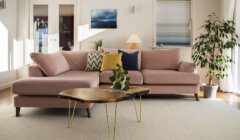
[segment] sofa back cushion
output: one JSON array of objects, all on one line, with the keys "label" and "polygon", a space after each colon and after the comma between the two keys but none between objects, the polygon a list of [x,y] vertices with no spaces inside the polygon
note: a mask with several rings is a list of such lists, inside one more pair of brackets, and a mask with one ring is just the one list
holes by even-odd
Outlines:
[{"label": "sofa back cushion", "polygon": [[55,76],[59,74],[67,71],[70,70],[69,64],[68,63],[64,56],[59,52],[55,52],[57,53],[46,54],[42,53],[31,53],[31,57],[32,59],[44,73],[48,76]]},{"label": "sofa back cushion", "polygon": [[174,49],[170,50],[156,50],[142,51],[141,58],[141,65],[142,69],[160,70],[177,70],[179,66],[180,58],[180,50],[178,49]]},{"label": "sofa back cushion", "polygon": [[86,51],[62,51],[63,56],[64,56],[69,64],[71,70],[78,71],[85,71],[87,64],[87,60],[88,52]]}]

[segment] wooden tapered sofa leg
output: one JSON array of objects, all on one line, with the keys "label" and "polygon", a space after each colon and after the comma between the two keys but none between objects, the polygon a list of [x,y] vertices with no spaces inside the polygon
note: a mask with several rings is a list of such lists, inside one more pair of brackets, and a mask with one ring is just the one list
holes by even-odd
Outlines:
[{"label": "wooden tapered sofa leg", "polygon": [[195,93],[194,95],[196,99],[196,101],[199,101],[199,98],[198,93]]},{"label": "wooden tapered sofa leg", "polygon": [[19,117],[20,115],[20,107],[16,107],[16,117]]},{"label": "wooden tapered sofa leg", "polygon": [[91,113],[89,108],[86,109],[86,110],[88,118],[91,118]]}]

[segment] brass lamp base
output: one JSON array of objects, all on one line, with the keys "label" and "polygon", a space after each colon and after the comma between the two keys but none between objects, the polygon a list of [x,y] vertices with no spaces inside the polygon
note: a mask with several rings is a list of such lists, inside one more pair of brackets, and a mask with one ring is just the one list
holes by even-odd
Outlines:
[{"label": "brass lamp base", "polygon": [[137,44],[133,43],[130,47],[129,45],[129,49],[139,49],[141,47]]}]

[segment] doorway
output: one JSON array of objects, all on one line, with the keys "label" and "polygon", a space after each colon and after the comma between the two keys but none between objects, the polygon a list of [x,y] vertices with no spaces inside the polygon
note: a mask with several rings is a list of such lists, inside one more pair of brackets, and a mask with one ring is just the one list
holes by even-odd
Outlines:
[{"label": "doorway", "polygon": [[75,44],[74,40],[75,28],[75,24],[74,18],[75,12],[74,8],[75,2],[74,0],[50,0],[52,1],[46,0],[30,0],[30,38],[35,41],[34,42],[34,50],[35,52],[46,53],[56,52],[57,51],[62,50],[63,47],[67,47],[71,50]]}]

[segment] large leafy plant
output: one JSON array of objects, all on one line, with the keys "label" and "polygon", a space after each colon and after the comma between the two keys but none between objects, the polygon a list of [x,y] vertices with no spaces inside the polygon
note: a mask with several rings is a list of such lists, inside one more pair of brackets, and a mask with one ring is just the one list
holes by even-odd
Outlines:
[{"label": "large leafy plant", "polygon": [[116,89],[127,91],[129,88],[129,82],[130,78],[127,76],[128,72],[129,71],[124,70],[122,65],[117,64],[117,69],[115,70],[113,70],[113,76],[110,77],[110,79],[113,83],[113,87],[111,88]]},{"label": "large leafy plant", "polygon": [[204,31],[196,38],[196,42],[193,47],[192,60],[193,58],[194,63],[202,68],[208,68],[208,72],[206,76],[208,76],[209,80],[208,85],[213,85],[213,78],[222,79],[228,76],[226,71],[229,67],[230,65],[229,64],[233,62],[232,58],[230,56],[223,54],[223,50],[226,49],[231,49],[237,46],[237,40],[238,36],[235,32],[235,23],[232,21],[228,21],[220,20],[214,13],[210,15],[209,15],[207,20],[206,20],[204,25],[200,28]]}]

